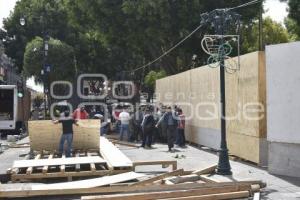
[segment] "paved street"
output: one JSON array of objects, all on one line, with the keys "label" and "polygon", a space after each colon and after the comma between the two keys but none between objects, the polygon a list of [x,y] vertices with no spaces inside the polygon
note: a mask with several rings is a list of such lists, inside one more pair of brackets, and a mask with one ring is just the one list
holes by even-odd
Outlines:
[{"label": "paved street", "polygon": [[[172,153],[167,152],[167,146],[163,144],[155,144],[151,150],[147,149],[127,147],[128,146],[118,146],[131,160],[135,161],[168,160],[178,160],[178,168],[182,168],[185,170],[195,170],[207,167],[217,163],[218,159],[217,155],[213,151],[199,149],[188,145],[187,148],[176,148],[176,152]],[[262,199],[267,200],[295,200],[300,199],[300,179],[295,178],[274,176],[268,173],[265,169],[257,167],[248,163],[244,163],[235,161],[231,161],[233,176],[227,178],[227,179],[242,180],[252,180],[256,179],[262,180],[267,183],[267,188],[264,189],[262,193]],[[9,149],[0,155],[0,170],[1,174],[6,173],[6,169],[10,167],[14,160],[23,158],[18,156],[28,152],[30,148],[16,148],[14,149]],[[164,172],[169,169],[163,169],[159,166],[139,166],[135,169],[139,172],[153,172],[151,171]],[[79,196],[74,197],[64,197],[64,199],[79,199]],[[24,142],[28,141],[28,138],[18,141],[20,142]],[[50,197],[46,199],[55,199],[58,197]],[[26,198],[29,199],[39,199],[37,198]],[[218,179],[221,177],[215,175]],[[222,178],[222,180],[226,180],[226,178]]]},{"label": "paved street", "polygon": [[[300,199],[300,179],[295,178],[281,177],[275,176],[270,174],[264,169],[245,163],[238,162],[234,161],[230,161],[232,169],[233,175],[230,179],[241,180],[250,180],[257,179],[262,180],[267,183],[267,188],[264,189],[262,193],[262,199],[269,200],[293,200]],[[184,155],[185,158],[177,159],[178,163],[178,168],[182,168],[186,170],[194,170],[204,168],[217,163],[218,159],[217,155],[214,153],[202,150],[189,146],[185,149],[177,148],[178,151],[174,153],[167,152],[167,146],[160,144],[154,144],[155,149],[148,150],[139,148],[139,149],[121,146],[119,146],[122,151],[131,159],[134,161],[148,160],[146,161],[155,160],[167,160],[176,159],[174,158],[178,153],[178,156]],[[155,166],[148,166],[146,167],[142,166],[137,168],[137,172],[150,171],[155,171],[153,170],[161,171],[161,167]]]}]

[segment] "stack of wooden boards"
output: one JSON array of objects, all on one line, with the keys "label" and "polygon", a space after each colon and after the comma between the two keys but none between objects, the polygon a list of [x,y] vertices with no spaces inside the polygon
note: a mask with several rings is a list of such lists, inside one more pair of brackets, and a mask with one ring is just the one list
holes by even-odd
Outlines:
[{"label": "stack of wooden boards", "polygon": [[117,174],[132,171],[134,166],[131,160],[121,152],[118,148],[105,138],[101,136],[101,148],[97,150],[77,151],[73,152],[73,157],[69,158],[59,156],[56,151],[37,151],[34,160],[18,160],[14,161],[13,166],[8,170],[8,174],[11,174],[11,180],[14,182],[28,180],[32,181],[37,179],[60,178],[65,177],[72,181],[72,177],[100,176]]},{"label": "stack of wooden boards", "polygon": [[[194,171],[185,171],[181,169],[150,177],[146,177],[146,175],[141,173],[129,172],[116,175],[71,182],[50,184],[46,184],[24,185],[20,187],[9,187],[8,184],[4,184],[0,185],[0,197],[19,197],[61,195],[84,195],[80,198],[83,200],[115,200],[145,200],[156,199],[181,200],[226,199],[247,198],[254,195],[254,193],[259,194],[260,189],[266,186],[262,181],[255,180],[219,182],[210,177],[210,173],[214,173],[215,166],[213,166],[202,170]],[[131,180],[141,179],[139,181],[133,182]],[[85,195],[95,194],[92,196],[85,196]],[[94,195],[98,193],[102,195]]]},{"label": "stack of wooden boards", "polygon": [[[50,120],[39,120],[35,121],[28,121],[28,129],[31,149],[35,151],[41,151],[45,150],[50,151],[58,151],[59,143],[62,132],[62,124],[55,124]],[[73,150],[88,150],[95,149],[99,150],[100,128],[100,120],[93,120],[87,119],[89,120],[81,120],[78,122],[79,126],[74,126],[73,143]]]}]

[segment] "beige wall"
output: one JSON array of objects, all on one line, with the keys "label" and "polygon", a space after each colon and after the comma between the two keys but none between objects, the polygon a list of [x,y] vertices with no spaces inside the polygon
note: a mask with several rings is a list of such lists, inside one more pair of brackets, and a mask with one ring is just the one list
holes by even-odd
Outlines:
[{"label": "beige wall", "polygon": [[[262,104],[265,110],[265,59],[264,52],[253,52],[240,57],[240,70],[232,74],[226,72],[226,116],[232,117],[240,113],[239,118],[227,120],[227,139],[229,151],[232,154],[257,163],[262,163],[265,158],[265,154],[267,151],[264,146],[266,135],[266,120],[264,117],[259,120],[248,119],[251,118],[265,115],[265,112],[246,112],[247,109],[241,109],[248,104],[248,109],[260,107],[250,105],[249,103]],[[187,116],[191,116],[191,119],[187,120],[186,135],[187,139],[192,142],[212,147],[213,148],[218,148],[220,141],[220,117],[209,120],[202,118],[212,116],[207,112],[213,112],[214,110],[212,105],[216,105],[217,111],[219,110],[219,68],[211,68],[208,66],[203,66],[182,73],[157,80],[156,86],[156,90],[158,101],[167,104],[175,104],[181,107]],[[189,106],[184,104],[191,104]],[[244,115],[250,116],[248,118]]]}]

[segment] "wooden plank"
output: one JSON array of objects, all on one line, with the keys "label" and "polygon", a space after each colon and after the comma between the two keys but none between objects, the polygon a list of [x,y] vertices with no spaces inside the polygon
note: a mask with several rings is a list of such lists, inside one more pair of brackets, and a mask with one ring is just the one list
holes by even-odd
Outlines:
[{"label": "wooden plank", "polygon": [[199,175],[208,174],[214,173],[217,167],[217,165],[214,165],[210,166],[206,168],[199,170],[194,171],[191,173]]},{"label": "wooden plank", "polygon": [[108,140],[110,141],[114,144],[116,144],[132,147],[139,148],[140,146],[133,143],[131,143],[123,141],[122,141],[111,139]]},{"label": "wooden plank", "polygon": [[[39,151],[43,150],[54,151],[58,151],[59,143],[62,132],[62,124],[55,124],[50,120],[38,120],[36,121],[28,121],[28,129],[30,140],[30,145],[32,150]],[[100,129],[100,124],[99,120],[90,119],[88,120],[81,120],[77,123],[81,124],[78,126],[73,126],[74,130],[73,141],[73,151],[78,150],[99,149],[100,139],[99,131]]]},{"label": "wooden plank", "polygon": [[132,184],[132,186],[135,186],[140,185],[138,186],[145,185],[150,183],[154,183],[152,182],[163,179],[167,177],[179,175],[182,175],[183,173],[183,169],[179,169],[179,170],[174,171],[162,174],[148,179]]},{"label": "wooden plank", "polygon": [[200,175],[200,179],[206,182],[211,183],[220,183],[221,181],[216,180],[211,178],[211,177],[203,175]]},{"label": "wooden plank", "polygon": [[249,184],[248,186],[225,186],[219,187],[219,186],[207,188],[202,188],[185,190],[165,191],[156,192],[140,193],[123,194],[107,195],[88,196],[84,196],[80,199],[85,200],[133,200],[131,199],[138,200],[145,200],[162,199],[167,198],[195,196],[202,195],[221,193],[236,192],[242,190],[246,190],[250,189],[250,188]]},{"label": "wooden plank", "polygon": [[95,163],[106,163],[105,159],[104,161],[100,156],[95,156],[91,157],[81,157],[59,158],[49,159],[29,160],[20,160],[14,161],[13,166],[13,168],[35,167],[52,166],[66,165],[77,164],[88,164],[92,162]]},{"label": "wooden plank", "polygon": [[64,173],[58,172],[53,172],[49,173],[49,172],[45,174],[41,173],[34,173],[29,175],[25,174],[19,174],[11,175],[12,178],[16,180],[20,180],[43,179],[50,178],[69,177],[80,177],[95,176],[99,176],[112,175],[124,173],[129,172],[129,170],[112,170],[114,171],[108,170],[96,170],[95,172],[89,171],[82,171],[78,172],[74,171],[68,171]]},{"label": "wooden plank", "polygon": [[51,189],[44,188],[37,190],[38,189],[33,189],[31,184],[24,184],[21,186],[9,186],[12,184],[4,184],[0,185],[0,197],[21,197],[44,196],[58,195],[81,194],[90,194],[94,193],[94,194],[98,193],[105,194],[131,192],[151,192],[166,191],[183,190],[201,188],[207,188],[219,186],[219,187],[232,186],[242,186],[247,185],[250,187],[251,183],[243,182],[228,182],[226,183],[191,183],[185,184],[163,185],[147,185],[147,187],[143,186],[136,186],[132,187],[124,186],[102,187],[88,188],[75,188],[65,189],[67,188]]},{"label": "wooden plank", "polygon": [[260,192],[261,186],[258,184],[255,184],[251,185],[251,194],[253,194],[259,192]]},{"label": "wooden plank", "polygon": [[163,169],[164,168],[167,166],[172,165],[172,171],[177,170],[177,161],[175,160],[168,161],[162,160],[158,161],[137,161],[133,162],[133,169],[134,171],[136,166],[151,165],[162,165]]},{"label": "wooden plank", "polygon": [[[95,163],[90,163],[90,168],[92,172],[95,172],[96,170]],[[86,154],[91,157],[91,153],[89,152]]]},{"label": "wooden plank", "polygon": [[21,145],[17,144],[8,144],[8,147],[11,148],[28,148],[31,146],[28,144]]},{"label": "wooden plank", "polygon": [[[60,165],[60,171],[61,173],[65,173],[65,164],[61,164],[63,165]],[[63,153],[62,158],[63,159],[67,158],[66,157]]]},{"label": "wooden plank", "polygon": [[[75,167],[75,171],[79,172],[80,170],[80,164],[76,164]],[[80,154],[77,152],[75,156],[78,158],[79,156],[80,158]]]},{"label": "wooden plank", "polygon": [[103,157],[108,163],[111,168],[113,168],[118,167],[116,168],[123,167],[132,167],[132,161],[126,156],[114,145],[108,140],[104,137],[100,137],[100,143],[101,149],[100,147],[100,152]]},{"label": "wooden plank", "polygon": [[[28,175],[32,173],[33,169],[33,167],[28,167],[26,171],[27,176]],[[39,155],[35,156],[34,160],[39,160],[41,158],[41,154],[37,154]]]},{"label": "wooden plank", "polygon": [[[249,193],[249,191],[240,191],[236,192],[230,192],[226,193],[212,194],[196,196],[180,197],[176,198],[164,198],[164,200],[213,200],[211,199],[216,200],[233,199],[242,198],[246,198],[250,196]],[[162,199],[158,199],[156,200],[160,200]]]},{"label": "wooden plank", "polygon": [[253,200],[260,200],[260,192],[256,192],[255,194],[254,192]]},{"label": "wooden plank", "polygon": [[[42,170],[43,175],[44,174],[47,173],[48,169],[48,166],[44,166]],[[48,159],[52,159],[54,157],[54,153],[51,153],[48,158]]]},{"label": "wooden plank", "polygon": [[66,189],[75,189],[90,188],[103,186],[115,183],[117,183],[132,180],[145,176],[144,174],[132,172],[128,172],[126,173],[98,178],[83,180],[64,183],[47,184],[43,185],[34,185],[32,186],[32,190],[42,190],[42,189],[46,190],[53,189],[51,190]]},{"label": "wooden plank", "polygon": [[179,177],[170,178],[167,180],[173,182],[175,184],[187,182],[194,182],[199,180],[200,178],[200,176],[196,174],[190,174],[192,175],[177,176]]}]

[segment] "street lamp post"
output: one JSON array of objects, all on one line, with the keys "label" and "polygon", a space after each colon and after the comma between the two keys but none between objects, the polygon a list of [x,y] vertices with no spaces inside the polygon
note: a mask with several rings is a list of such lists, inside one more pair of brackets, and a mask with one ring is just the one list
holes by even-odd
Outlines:
[{"label": "street lamp post", "polygon": [[223,175],[230,175],[232,174],[229,160],[227,144],[226,137],[226,108],[225,75],[226,68],[224,60],[226,55],[226,50],[224,45],[225,43],[224,36],[229,29],[233,26],[238,26],[239,29],[239,23],[240,15],[237,14],[226,9],[217,9],[209,13],[206,13],[201,15],[202,20],[201,23],[206,24],[211,24],[212,28],[213,26],[216,34],[219,35],[218,40],[219,47],[218,50],[217,60],[220,66],[220,102],[221,110],[220,108],[221,118],[221,138],[219,154],[219,160],[217,168],[217,173]]},{"label": "street lamp post", "polygon": [[[47,112],[47,102],[46,98],[49,102],[49,98],[47,98],[48,91],[47,75],[49,71],[47,65],[47,61],[49,45],[48,43],[49,37],[46,31],[45,30],[43,16],[40,17],[40,18],[42,22],[42,26],[43,42],[43,65],[41,71],[41,75],[43,76],[44,94],[44,118],[46,118]],[[20,19],[20,25],[23,26],[26,24],[26,20],[24,16],[23,15]]]}]

